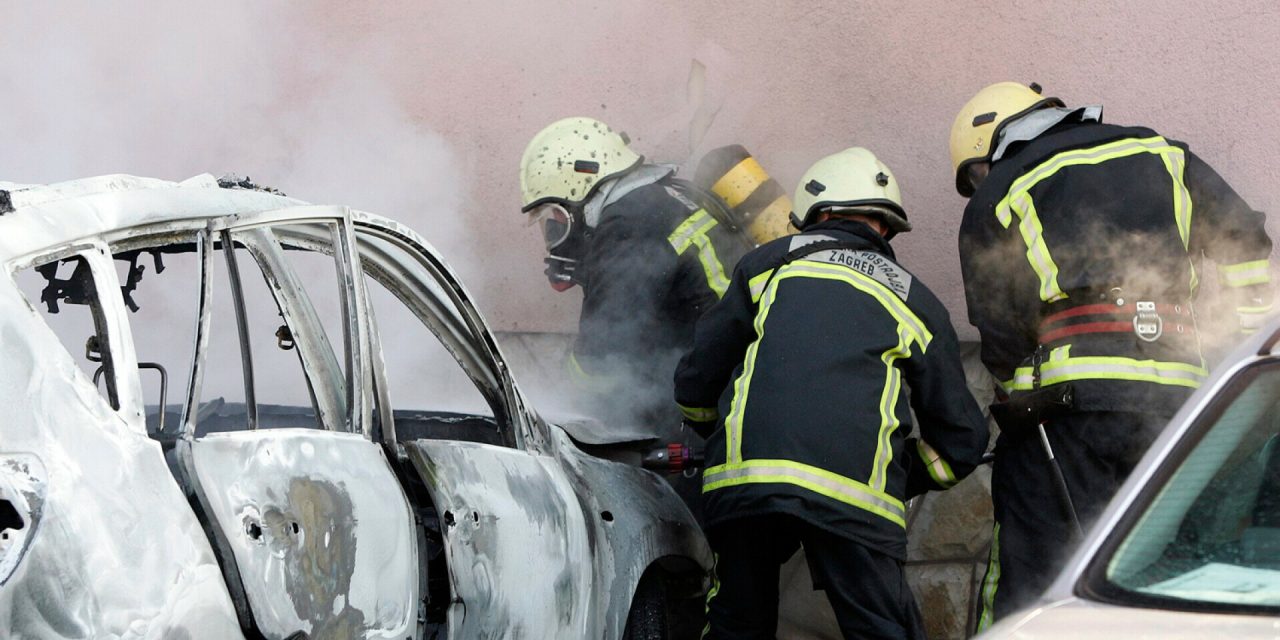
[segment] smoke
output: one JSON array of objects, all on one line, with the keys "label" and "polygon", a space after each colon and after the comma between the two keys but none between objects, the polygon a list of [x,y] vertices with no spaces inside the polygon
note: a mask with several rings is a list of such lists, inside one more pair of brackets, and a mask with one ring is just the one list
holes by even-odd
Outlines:
[{"label": "smoke", "polygon": [[[468,280],[484,267],[467,259],[473,252],[459,213],[466,188],[455,153],[441,136],[410,115],[393,92],[390,80],[366,61],[387,55],[375,40],[329,49],[315,35],[317,16],[279,2],[238,1],[200,5],[130,1],[106,4],[19,3],[9,8],[10,33],[0,51],[7,92],[0,111],[6,153],[0,156],[0,179],[22,183],[50,183],[94,175],[124,173],[179,180],[201,173],[238,173],[312,203],[348,205],[394,218],[422,232]],[[148,274],[138,295],[147,317],[133,314],[139,327],[153,322],[162,329],[140,340],[139,352],[167,353],[176,361],[190,353],[192,269],[175,255],[165,275]],[[402,349],[413,344],[421,357],[395,386],[418,389],[412,408],[459,406],[456,381],[464,375],[420,324],[382,331]],[[275,367],[296,367],[296,360],[259,358],[259,396],[307,398],[305,389],[270,389],[297,378]],[[320,310],[336,308],[335,290],[311,292]],[[84,335],[63,338],[74,352]]]}]

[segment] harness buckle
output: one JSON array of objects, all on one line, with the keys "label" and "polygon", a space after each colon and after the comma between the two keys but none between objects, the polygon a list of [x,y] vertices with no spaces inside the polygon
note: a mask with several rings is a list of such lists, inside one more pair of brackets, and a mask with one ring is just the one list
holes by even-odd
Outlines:
[{"label": "harness buckle", "polygon": [[1148,342],[1154,342],[1162,336],[1163,330],[1163,321],[1157,311],[1155,302],[1147,301],[1137,301],[1136,310],[1133,320],[1134,333],[1142,340]]}]

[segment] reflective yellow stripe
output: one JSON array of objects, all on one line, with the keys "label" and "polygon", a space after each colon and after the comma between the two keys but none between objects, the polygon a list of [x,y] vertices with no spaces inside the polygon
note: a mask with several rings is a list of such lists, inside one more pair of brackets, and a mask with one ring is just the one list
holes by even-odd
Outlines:
[{"label": "reflective yellow stripe", "polygon": [[1159,152],[1172,179],[1173,189],[1173,198],[1175,219],[1181,240],[1185,251],[1189,246],[1189,237],[1192,212],[1192,200],[1184,182],[1185,155],[1182,149],[1170,145]]},{"label": "reflective yellow stripe", "polygon": [[[1048,385],[1075,380],[1102,379],[1141,381],[1160,384],[1196,388],[1204,381],[1208,372],[1204,367],[1178,362],[1166,362],[1115,357],[1083,356],[1045,362],[1041,366],[1041,385]],[[1015,379],[1003,384],[1007,390],[1027,390],[1033,388],[1033,367],[1019,367],[1015,372]]]},{"label": "reflective yellow stripe", "polygon": [[917,442],[917,449],[921,459],[925,462],[927,471],[934,482],[945,488],[950,488],[958,482],[956,475],[948,463],[938,452],[921,438]]},{"label": "reflective yellow stripe", "polygon": [[724,268],[708,236],[704,234],[695,236],[694,241],[699,250],[698,257],[709,287],[718,298],[722,298],[727,290],[729,284],[729,280],[725,273]]},{"label": "reflective yellow stripe", "polygon": [[846,282],[859,290],[872,296],[902,325],[906,326],[915,342],[921,345],[921,352],[925,351],[933,336],[924,324],[906,305],[904,301],[883,284],[874,279],[848,267],[805,260],[801,260],[784,267],[774,281],[789,277],[806,277],[830,279]]},{"label": "reflective yellow stripe", "polygon": [[1042,301],[1050,302],[1066,298],[1057,281],[1058,270],[1044,241],[1043,230],[1029,192],[1036,184],[1050,177],[1065,167],[1081,165],[1093,165],[1141,153],[1151,153],[1160,155],[1172,179],[1174,190],[1173,198],[1175,218],[1184,247],[1188,244],[1193,203],[1183,181],[1184,153],[1180,148],[1169,144],[1162,136],[1141,139],[1126,139],[1090,148],[1062,152],[1050,158],[1014,182],[1008,193],[996,206],[995,211],[998,222],[1007,229],[1015,216],[1020,220],[1019,231],[1027,247],[1027,258],[1040,280],[1039,293]]},{"label": "reflective yellow stripe", "polygon": [[1237,307],[1237,312],[1243,314],[1270,314],[1274,308],[1274,303],[1270,303],[1260,306],[1243,306]]},{"label": "reflective yellow stripe", "polygon": [[1154,136],[1149,138],[1139,139],[1125,139],[1090,148],[1067,151],[1057,154],[1017,180],[1010,189],[1010,194],[1028,191],[1041,181],[1046,179],[1065,167],[1080,165],[1094,165],[1118,158],[1144,153],[1161,153],[1172,147],[1162,136]]},{"label": "reflective yellow stripe", "polygon": [[611,390],[617,380],[609,376],[593,375],[585,371],[579,362],[574,353],[570,352],[566,365],[571,380],[589,391],[600,392]]},{"label": "reflective yellow stripe", "polygon": [[778,282],[774,281],[764,293],[754,324],[757,337],[749,346],[747,350],[743,372],[734,383],[734,395],[730,407],[730,412],[725,421],[726,435],[726,460],[730,463],[740,462],[741,458],[741,436],[745,407],[760,343],[763,339],[766,319],[776,295]]},{"label": "reflective yellow stripe", "polygon": [[758,303],[764,292],[765,287],[773,273],[772,269],[752,277],[748,282],[748,285],[753,303]]},{"label": "reflective yellow stripe", "polygon": [[[717,596],[720,589],[720,581],[718,577],[718,553],[713,552],[713,566],[710,578],[711,582],[711,586],[706,597],[705,604],[705,609],[706,617],[709,619],[710,606],[711,600]],[[710,622],[707,622],[701,633],[700,638],[704,638],[710,633]]]},{"label": "reflective yellow stripe", "polygon": [[732,168],[713,184],[711,190],[725,201],[729,207],[736,207],[744,201],[763,183],[769,179],[768,175],[754,157],[747,157]]},{"label": "reflective yellow stripe", "polygon": [[1240,287],[1271,282],[1270,263],[1268,259],[1264,259],[1229,265],[1219,265],[1220,279],[1225,286],[1232,287]]},{"label": "reflective yellow stripe", "polygon": [[668,237],[668,241],[679,256],[683,255],[692,245],[697,247],[699,261],[701,265],[709,288],[719,297],[723,297],[729,283],[723,265],[719,259],[707,233],[717,225],[717,221],[709,215],[705,209],[699,209],[679,225]]},{"label": "reflective yellow stripe", "polygon": [[718,410],[714,407],[709,408],[693,407],[688,407],[681,404],[677,404],[683,416],[691,421],[700,422],[707,422],[714,421],[718,416]]},{"label": "reflective yellow stripe", "polygon": [[901,373],[895,365],[896,360],[910,356],[911,335],[901,323],[898,328],[899,339],[897,345],[882,354],[881,359],[886,367],[885,380],[879,405],[881,421],[879,429],[876,448],[869,485],[877,490],[884,490],[887,480],[887,468],[892,458],[891,434],[901,425],[896,415],[896,405],[901,392]]},{"label": "reflective yellow stripe", "polygon": [[[882,305],[890,315],[899,322],[899,332],[905,332],[920,348],[921,353],[925,352],[933,336],[924,323],[891,291],[878,281],[847,267],[806,261],[801,260],[784,266],[772,280],[762,297],[754,324],[757,336],[747,350],[743,372],[734,383],[734,395],[726,421],[726,460],[731,463],[741,461],[742,422],[759,346],[764,337],[765,323],[781,280],[797,277],[829,279],[844,282],[869,295]],[[752,283],[761,278],[762,274],[752,279]]]},{"label": "reflective yellow stripe", "polygon": [[994,618],[994,600],[1001,572],[999,557],[999,534],[1000,526],[998,522],[994,525],[990,551],[988,569],[983,581],[982,596],[982,611],[977,629],[978,633],[984,631],[992,625]]},{"label": "reflective yellow stripe", "polygon": [[888,494],[846,477],[817,467],[789,460],[760,459],[730,463],[709,468],[704,472],[703,489],[704,493],[731,486],[762,483],[783,483],[798,486],[846,504],[851,505],[881,516],[905,528],[905,507],[901,501]]},{"label": "reflective yellow stripe", "polygon": [[1040,280],[1039,294],[1042,301],[1053,302],[1067,297],[1057,282],[1058,268],[1051,256],[1043,237],[1043,230],[1030,195],[1024,192],[1020,196],[1014,209],[1020,219],[1019,231],[1027,247],[1026,256]]}]

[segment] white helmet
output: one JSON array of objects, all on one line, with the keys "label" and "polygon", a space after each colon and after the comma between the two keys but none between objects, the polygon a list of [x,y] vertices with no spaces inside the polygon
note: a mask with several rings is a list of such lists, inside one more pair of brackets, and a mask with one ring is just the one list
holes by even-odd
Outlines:
[{"label": "white helmet", "polygon": [[572,205],[584,202],[599,183],[609,177],[633,168],[643,159],[627,146],[627,140],[604,123],[588,117],[571,117],[554,122],[536,134],[525,149],[521,163],[522,212],[528,212],[549,201]]},{"label": "white helmet", "polygon": [[911,231],[911,226],[902,207],[899,187],[891,171],[868,150],[860,147],[853,147],[819,160],[805,172],[795,191],[792,222],[797,229],[804,229],[820,211],[831,209],[859,209],[863,213],[880,217],[889,229],[888,238],[899,232]]}]

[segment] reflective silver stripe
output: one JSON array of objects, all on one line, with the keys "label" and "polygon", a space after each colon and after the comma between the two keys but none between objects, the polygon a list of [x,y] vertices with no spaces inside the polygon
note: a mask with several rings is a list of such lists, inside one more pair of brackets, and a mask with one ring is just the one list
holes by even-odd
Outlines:
[{"label": "reflective silver stripe", "polygon": [[1251,332],[1256,331],[1262,327],[1268,319],[1267,313],[1255,313],[1239,312],[1238,317],[1240,328],[1247,332]]},{"label": "reflective silver stripe", "polygon": [[808,469],[798,463],[767,464],[762,461],[750,461],[750,464],[725,465],[708,469],[704,474],[704,491],[726,485],[734,484],[734,480],[751,480],[768,482],[772,479],[784,480],[793,479],[812,485],[822,494],[858,506],[872,507],[874,511],[879,511],[899,523],[905,523],[905,509],[900,501],[893,500],[886,495],[829,472]]},{"label": "reflective silver stripe", "polygon": [[1040,181],[1054,174],[1065,166],[1080,164],[1092,164],[1090,160],[1112,159],[1145,152],[1158,152],[1170,146],[1164,138],[1157,136],[1151,138],[1122,140],[1087,149],[1060,153],[1038,167],[1015,182],[1011,188],[1010,193],[1029,190]]},{"label": "reflective silver stripe", "polygon": [[1189,192],[1184,183],[1184,173],[1185,155],[1182,149],[1171,146],[1161,154],[1171,175],[1173,183],[1175,204],[1175,218],[1180,237],[1185,249],[1189,248],[1189,238],[1193,204]]},{"label": "reflective silver stripe", "polygon": [[677,404],[684,417],[696,422],[709,422],[715,420],[718,416],[718,412],[717,408],[711,408],[689,407]]},{"label": "reflective silver stripe", "polygon": [[923,352],[932,340],[932,335],[921,320],[888,287],[865,275],[847,267],[836,265],[828,265],[799,261],[783,267],[776,280],[800,275],[823,277],[845,281],[862,291],[869,294],[878,301],[901,323],[907,325]]},{"label": "reflective silver stripe", "polygon": [[1057,280],[1058,269],[1043,238],[1043,229],[1030,195],[1024,192],[1019,195],[1014,208],[1020,220],[1019,231],[1027,248],[1026,255],[1040,281],[1039,295],[1042,301],[1051,302],[1065,298],[1066,294],[1061,289]]},{"label": "reflective silver stripe", "polygon": [[765,287],[773,273],[772,268],[751,278],[748,283],[749,290],[752,298],[752,302],[758,302],[764,291]]},{"label": "reflective silver stripe", "polygon": [[848,267],[872,278],[889,288],[902,300],[908,300],[913,279],[911,275],[883,254],[865,250],[845,249],[829,249],[804,256],[803,261],[825,264],[834,264]]},{"label": "reflective silver stripe", "polygon": [[743,372],[733,384],[734,393],[730,406],[730,411],[725,421],[726,441],[726,460],[731,463],[741,461],[741,443],[744,413],[758,350],[764,336],[765,324],[773,301],[776,297],[778,282],[770,280],[772,283],[766,291],[758,309],[754,324],[757,337],[748,347],[745,358]]},{"label": "reflective silver stripe", "polygon": [[1221,265],[1219,270],[1222,282],[1228,287],[1239,287],[1270,282],[1270,264],[1268,260],[1259,260],[1233,265]]},{"label": "reflective silver stripe", "polygon": [[788,247],[788,253],[796,250],[802,247],[816,242],[827,241],[834,241],[836,238],[823,234],[799,234],[791,237]]},{"label": "reflective silver stripe", "polygon": [[881,422],[878,433],[876,448],[869,485],[874,489],[883,490],[887,483],[887,469],[892,458],[892,434],[900,425],[896,412],[897,401],[901,393],[901,373],[895,365],[896,360],[910,356],[910,347],[912,340],[905,326],[898,324],[898,344],[883,353],[881,359],[886,368],[885,379],[879,406]]},{"label": "reflective silver stripe", "polygon": [[917,447],[922,459],[926,462],[930,475],[936,483],[944,487],[951,487],[957,482],[957,478],[950,467],[937,451],[921,438],[917,442]]},{"label": "reflective silver stripe", "polygon": [[668,240],[677,254],[683,254],[693,243],[696,236],[704,233],[717,223],[704,209],[700,209],[684,221],[669,235]]},{"label": "reflective silver stripe", "polygon": [[[1041,384],[1045,385],[1079,379],[1125,379],[1193,387],[1198,386],[1208,375],[1204,368],[1184,363],[1133,360],[1128,358],[1108,357],[1077,357],[1055,362],[1048,362],[1041,366]],[[1019,367],[1016,372],[1011,389],[1031,389],[1033,382],[1033,370],[1029,367]]]},{"label": "reflective silver stripe", "polygon": [[982,611],[977,630],[981,632],[987,630],[994,621],[994,600],[998,587],[1001,574],[1001,568],[999,558],[1000,552],[999,537],[1000,525],[997,521],[993,528],[992,540],[990,550],[988,568],[982,584]]}]

